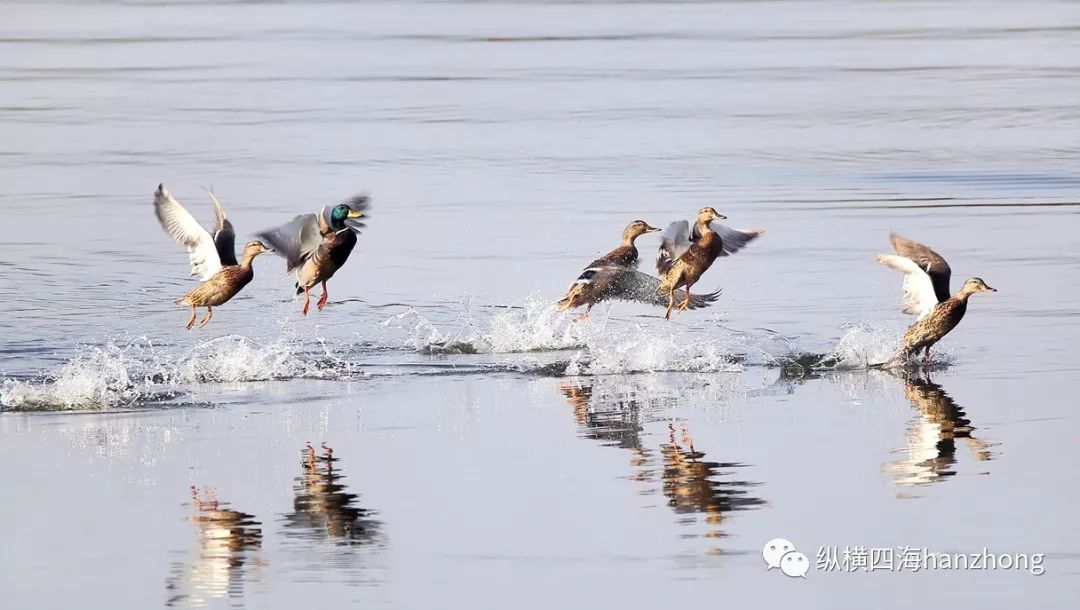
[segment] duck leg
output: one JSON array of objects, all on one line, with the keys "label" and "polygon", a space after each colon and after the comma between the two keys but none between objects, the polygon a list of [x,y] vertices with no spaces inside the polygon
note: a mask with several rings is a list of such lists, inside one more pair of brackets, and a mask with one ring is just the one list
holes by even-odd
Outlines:
[{"label": "duck leg", "polygon": [[320,297],[317,302],[317,307],[318,311],[322,311],[327,301],[328,297],[326,281],[321,282],[322,288],[322,293]]},{"label": "duck leg", "polygon": [[191,307],[191,313],[189,318],[186,324],[186,329],[191,330],[195,322],[196,318],[196,309],[193,304]]},{"label": "duck leg", "polygon": [[304,303],[301,310],[301,315],[306,316],[308,313],[310,302],[310,296],[309,291],[311,287],[305,286],[303,290],[304,290]]},{"label": "duck leg", "polygon": [[690,286],[689,284],[685,287],[686,295],[684,299],[679,305],[680,311],[685,311],[690,303],[691,295]]},{"label": "duck leg", "polygon": [[665,314],[665,319],[669,320],[672,311],[674,307],[675,299],[675,289],[674,284],[669,291],[668,298],[669,296],[668,303]]},{"label": "duck leg", "polygon": [[594,303],[589,303],[585,311],[579,315],[574,317],[572,320],[574,323],[581,322],[587,319],[590,313]]},{"label": "duck leg", "polygon": [[930,346],[924,347],[924,355],[923,362],[924,368],[929,367],[930,363]]},{"label": "duck leg", "polygon": [[207,306],[207,312],[204,317],[200,321],[200,328],[205,326],[209,322],[212,317],[212,306]]}]

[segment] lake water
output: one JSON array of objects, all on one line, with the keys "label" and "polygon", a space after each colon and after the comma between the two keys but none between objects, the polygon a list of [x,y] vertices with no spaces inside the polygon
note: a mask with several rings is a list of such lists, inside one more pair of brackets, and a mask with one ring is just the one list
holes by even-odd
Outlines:
[{"label": "lake water", "polygon": [[[0,3],[0,438],[0,461],[7,465],[0,500],[0,602],[11,608],[420,607],[523,608],[746,604],[816,608],[939,605],[1071,607],[1080,583],[1075,391],[1080,378],[1080,256],[1076,251],[1080,206],[1080,4],[1063,2],[528,2],[508,3],[132,2]],[[364,190],[373,196],[372,218],[347,266],[331,281],[327,310],[301,318],[280,258],[258,258],[255,281],[200,330],[184,331],[187,311],[170,303],[191,287],[185,253],[158,228],[150,202],[161,181],[204,222],[212,218],[204,186],[213,186],[242,237]],[[767,229],[765,236],[707,272],[697,289],[724,288],[715,306],[662,319],[662,310],[624,303],[600,305],[582,325],[550,307],[582,269],[636,217],[657,225],[689,217],[704,204],[717,207],[734,227]],[[900,277],[873,262],[892,230],[929,244],[949,258],[957,282],[977,274],[1000,292],[975,296],[964,323],[941,343],[930,372],[866,370],[892,352],[909,319],[899,312]],[[947,553],[1039,556],[1041,569],[900,570],[904,547]],[[804,580],[766,569],[761,547],[777,536],[790,539],[812,564]],[[856,549],[896,549],[894,569],[859,570]],[[833,571],[816,564],[834,549],[849,561]],[[658,239],[639,239],[647,270]]]}]

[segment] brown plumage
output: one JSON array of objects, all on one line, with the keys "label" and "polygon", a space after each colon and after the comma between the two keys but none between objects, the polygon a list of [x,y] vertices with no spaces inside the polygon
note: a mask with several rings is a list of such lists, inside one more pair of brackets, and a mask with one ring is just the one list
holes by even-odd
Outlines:
[{"label": "brown plumage", "polygon": [[196,307],[206,307],[207,311],[199,326],[205,326],[212,317],[212,307],[225,304],[253,279],[252,261],[258,254],[271,250],[258,241],[248,242],[244,249],[241,261],[237,262],[234,249],[235,233],[232,225],[212,191],[210,195],[215,215],[215,223],[213,234],[199,224],[184,207],[177,202],[163,185],[159,185],[154,200],[155,213],[164,231],[177,242],[187,247],[191,266],[191,275],[199,277],[203,282],[174,303],[191,306],[191,314],[185,328],[190,330],[195,323]]},{"label": "brown plumage", "polygon": [[989,287],[979,278],[972,278],[967,280],[956,294],[936,305],[929,315],[917,321],[908,328],[904,334],[902,352],[906,355],[910,355],[923,349],[927,359],[931,347],[957,326],[964,316],[967,310],[968,298],[974,293],[986,291],[996,292],[996,289]]},{"label": "brown plumage", "polygon": [[206,325],[212,317],[212,307],[226,303],[248,284],[254,277],[252,262],[258,254],[271,251],[258,241],[251,241],[246,244],[239,264],[224,266],[207,280],[201,283],[173,303],[191,306],[191,314],[186,326],[189,330],[193,327],[196,316],[196,307],[207,307],[207,312],[200,322],[200,327]]},{"label": "brown plumage", "polygon": [[969,297],[973,294],[986,291],[997,292],[980,278],[975,277],[967,279],[956,294],[949,296],[951,269],[944,258],[923,244],[892,234],[890,238],[897,255],[880,254],[876,257],[879,263],[900,271],[905,274],[903,304],[905,313],[919,316],[918,320],[905,331],[900,349],[889,363],[910,357],[922,350],[924,354],[924,363],[928,363],[930,348],[956,327],[965,315]]},{"label": "brown plumage", "polygon": [[665,232],[657,258],[657,268],[662,280],[657,292],[668,296],[665,319],[669,319],[676,302],[676,289],[685,287],[686,292],[678,307],[682,310],[689,309],[692,302],[691,288],[711,266],[717,257],[732,255],[765,232],[760,230],[741,231],[711,223],[727,218],[710,207],[700,209],[692,231],[686,221],[672,223]]},{"label": "brown plumage", "polygon": [[[635,220],[624,229],[621,245],[591,263],[569,288],[564,298],[556,303],[557,310],[565,310],[584,306],[588,307],[575,321],[586,319],[595,303],[610,299],[636,301],[662,306],[664,302],[657,292],[660,283],[659,279],[637,271],[639,256],[635,243],[636,238],[644,234],[660,231],[641,220]],[[705,307],[715,299],[718,293],[696,296],[689,304],[689,308]]]},{"label": "brown plumage", "polygon": [[326,282],[344,265],[357,242],[357,232],[367,225],[357,219],[365,217],[371,201],[367,195],[358,195],[332,208],[324,207],[319,214],[309,214],[299,215],[285,225],[258,233],[257,237],[272,245],[287,261],[287,274],[296,271],[296,294],[304,293],[305,299],[301,311],[301,315],[307,315],[310,303],[310,289],[318,284],[322,284],[322,293],[317,303],[317,308],[320,312],[327,302],[328,296]]}]

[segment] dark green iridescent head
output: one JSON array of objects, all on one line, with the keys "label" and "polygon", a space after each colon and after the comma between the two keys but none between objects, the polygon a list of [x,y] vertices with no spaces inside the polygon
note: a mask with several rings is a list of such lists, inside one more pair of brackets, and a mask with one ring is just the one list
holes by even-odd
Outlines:
[{"label": "dark green iridescent head", "polygon": [[348,218],[358,218],[363,216],[363,213],[352,209],[347,204],[339,204],[333,208],[330,214],[330,226],[333,230],[338,231],[346,228],[345,220]]}]

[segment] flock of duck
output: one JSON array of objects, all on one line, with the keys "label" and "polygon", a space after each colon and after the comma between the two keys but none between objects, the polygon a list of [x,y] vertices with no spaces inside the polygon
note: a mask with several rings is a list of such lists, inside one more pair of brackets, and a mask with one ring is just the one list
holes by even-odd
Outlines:
[{"label": "flock of duck", "polygon": [[[253,280],[252,260],[261,253],[273,252],[285,258],[287,273],[296,273],[295,292],[304,295],[301,315],[308,315],[311,289],[321,284],[322,292],[315,306],[321,311],[327,302],[327,281],[344,265],[356,243],[371,201],[366,195],[358,195],[335,206],[325,206],[317,213],[301,214],[281,226],[255,233],[256,239],[246,243],[238,261],[235,252],[235,232],[214,192],[209,193],[215,217],[213,232],[204,227],[160,184],[154,196],[155,214],[166,233],[188,250],[192,276],[201,280],[197,286],[175,302],[191,308],[186,328],[194,327],[199,306],[207,308],[199,326],[206,326],[213,314],[213,308],[227,302]],[[589,264],[555,306],[560,310],[587,308],[574,321],[585,320],[594,305],[605,300],[628,300],[666,307],[665,320],[676,310],[705,308],[717,299],[720,291],[692,295],[691,289],[718,258],[735,254],[765,232],[761,230],[737,230],[718,223],[726,218],[710,206],[700,209],[694,223],[676,221],[663,230],[656,260],[657,277],[638,271],[639,259],[636,238],[662,230],[636,219],[623,230],[621,245]],[[950,292],[951,268],[942,256],[923,244],[892,233],[891,242],[896,254],[879,254],[876,261],[903,273],[903,312],[918,318],[905,332],[900,350],[883,366],[904,361],[923,352],[924,363],[929,362],[930,348],[957,326],[966,313],[969,296],[982,291],[997,292],[978,277],[968,278],[956,293]]]}]

